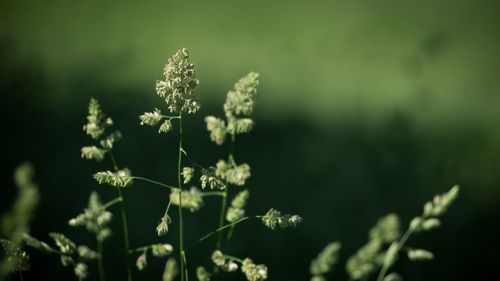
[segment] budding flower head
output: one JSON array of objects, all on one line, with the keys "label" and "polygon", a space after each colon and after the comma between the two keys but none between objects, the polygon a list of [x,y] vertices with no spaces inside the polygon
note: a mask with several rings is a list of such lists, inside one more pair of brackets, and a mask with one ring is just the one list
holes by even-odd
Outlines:
[{"label": "budding flower head", "polygon": [[93,98],[90,101],[88,109],[87,124],[83,125],[83,130],[94,139],[97,140],[103,135],[106,129],[113,124],[112,119],[106,116],[102,111],[98,101]]},{"label": "budding flower head", "polygon": [[163,217],[162,218],[156,229],[158,236],[163,236],[167,234],[168,232],[168,226],[171,222],[171,218],[167,215]]},{"label": "budding flower head", "polygon": [[165,268],[162,277],[162,281],[172,281],[177,277],[178,273],[178,269],[176,260],[173,258],[169,258],[166,263],[165,266]]},{"label": "budding flower head", "polygon": [[64,254],[69,254],[69,255],[73,254],[76,250],[76,246],[74,242],[73,242],[68,238],[64,235],[60,233],[50,233],[49,236],[52,237],[56,244],[59,249],[60,252]]},{"label": "budding flower head", "polygon": [[332,271],[334,266],[338,262],[339,251],[342,245],[338,242],[332,242],[325,247],[311,263],[310,267],[310,271],[312,275],[317,276],[323,275],[328,273]]},{"label": "budding flower head", "polygon": [[163,117],[160,110],[156,108],[155,109],[153,112],[146,112],[142,115],[139,116],[140,122],[141,120],[140,125],[144,125],[155,126],[159,124],[162,121]]},{"label": "budding flower head", "polygon": [[94,175],[94,179],[100,184],[106,184],[117,187],[127,187],[132,185],[133,181],[130,170],[125,168],[126,169],[119,170],[115,172],[108,171],[95,173]]},{"label": "budding flower head", "polygon": [[99,197],[96,192],[92,192],[89,198],[88,205],[84,212],[73,218],[69,220],[69,225],[74,227],[83,226],[90,232],[95,233],[100,241],[102,241],[108,237],[111,233],[111,230],[106,226],[111,222],[112,218],[112,213],[106,210],[101,202]]},{"label": "budding flower head", "polygon": [[431,260],[434,258],[434,254],[432,252],[422,249],[409,249],[407,253],[409,259],[413,261],[427,260]]},{"label": "budding flower head", "polygon": [[254,103],[255,105],[254,97],[256,94],[259,83],[258,79],[259,75],[258,73],[251,72],[243,77],[234,85],[234,89],[228,92],[226,100],[224,106],[224,110],[227,116],[245,115],[246,116],[250,115],[253,111]]},{"label": "budding flower head", "polygon": [[80,257],[85,260],[93,260],[97,258],[99,256],[98,253],[88,247],[84,245],[82,245],[77,247],[79,257]]},{"label": "budding flower head", "polygon": [[[181,193],[182,199],[182,203],[181,207],[189,209],[192,213],[200,209],[203,205],[203,199],[201,195],[201,193],[196,187],[192,187],[189,191],[185,190],[184,189]],[[171,191],[170,196],[170,200],[171,204],[176,205],[178,206],[180,201],[179,200],[179,189],[175,189]]]},{"label": "budding flower head", "polygon": [[296,226],[302,221],[301,217],[297,215],[290,215],[288,214],[282,215],[281,212],[271,208],[262,218],[262,223],[267,227],[273,230],[275,230],[278,225],[281,228],[295,227]]},{"label": "budding flower head", "polygon": [[217,176],[216,175],[216,170],[213,166],[208,169],[203,169],[202,171],[202,175],[200,178],[201,185],[204,190],[207,186],[211,189],[214,190],[224,190],[226,187],[223,181]]},{"label": "budding flower head", "polygon": [[103,149],[99,148],[95,146],[86,146],[81,148],[81,156],[83,159],[87,159],[91,160],[92,159],[98,161],[102,161],[104,158],[105,154],[107,151]]},{"label": "budding flower head", "polygon": [[233,272],[237,270],[238,269],[238,265],[231,259],[226,258],[226,257],[221,251],[217,250],[213,252],[212,257],[211,255],[212,260],[216,266],[227,272]]},{"label": "budding flower head", "polygon": [[242,271],[245,275],[248,281],[259,281],[266,280],[268,276],[268,271],[267,267],[263,264],[254,264],[252,260],[248,258],[247,258],[243,260],[241,270],[242,268]]},{"label": "budding flower head", "polygon": [[25,251],[24,251],[17,245],[11,241],[6,239],[0,239],[0,244],[4,251],[4,258],[2,261],[2,270],[5,270],[5,273],[9,273],[17,271],[25,271],[29,270],[29,257]]},{"label": "budding flower head", "polygon": [[83,280],[87,278],[88,276],[88,268],[86,264],[82,263],[79,263],[75,266],[74,271],[75,275],[77,276],[79,280]]},{"label": "budding flower head", "polygon": [[426,216],[437,217],[445,213],[453,201],[457,198],[459,192],[459,188],[456,184],[456,186],[452,187],[448,192],[440,195],[436,195],[431,202],[426,203],[424,206],[424,215]]},{"label": "budding flower head", "polygon": [[246,181],[251,175],[250,171],[250,167],[247,163],[243,164],[237,165],[232,161],[227,162],[223,160],[219,160],[216,165],[216,175],[222,179],[227,181],[229,183],[234,185],[241,186],[245,185]]},{"label": "budding flower head", "polygon": [[207,124],[206,128],[210,133],[210,139],[218,145],[222,145],[224,142],[226,138],[227,129],[226,126],[225,121],[219,118],[217,118],[213,116],[207,116],[205,119],[206,124]]},{"label": "budding flower head", "polygon": [[184,179],[183,183],[186,184],[190,182],[193,176],[194,172],[194,168],[190,167],[184,167],[181,173]]},{"label": "budding flower head", "polygon": [[196,271],[197,279],[200,281],[210,281],[212,276],[204,267],[200,266],[199,266]]},{"label": "budding flower head", "polygon": [[369,236],[371,240],[378,239],[384,242],[390,243],[394,241],[399,238],[401,234],[400,231],[400,220],[396,214],[389,214],[384,217],[380,219],[377,223],[370,231]]},{"label": "budding flower head", "polygon": [[373,272],[380,266],[384,256],[380,251],[383,243],[379,240],[371,240],[347,260],[346,267],[347,272],[352,280],[359,280],[367,277]]},{"label": "budding flower head", "polygon": [[158,257],[163,257],[168,255],[172,253],[173,251],[173,246],[169,244],[154,244],[156,245],[152,245],[152,252],[153,256]]},{"label": "budding flower head", "polygon": [[147,267],[147,257],[146,253],[143,253],[137,258],[136,263],[136,267],[141,271]]},{"label": "budding flower head", "polygon": [[243,190],[235,196],[231,203],[231,206],[228,208],[226,216],[226,220],[230,222],[235,222],[243,218],[245,214],[245,212],[244,208],[248,199],[249,195],[249,194],[248,190]]},{"label": "budding flower head", "polygon": [[157,81],[156,86],[156,92],[160,97],[164,98],[171,113],[175,113],[179,112],[196,113],[200,107],[197,98],[196,91],[199,85],[199,81],[196,76],[195,66],[189,60],[189,54],[187,49],[184,48],[177,51],[168,61],[164,68],[164,80]]}]

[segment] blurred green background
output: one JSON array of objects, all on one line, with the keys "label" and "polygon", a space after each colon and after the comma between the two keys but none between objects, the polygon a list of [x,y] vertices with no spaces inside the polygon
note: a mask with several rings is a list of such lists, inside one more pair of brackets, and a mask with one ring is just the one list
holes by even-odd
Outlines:
[{"label": "blurred green background", "polygon": [[[307,280],[310,260],[330,241],[343,241],[342,262],[366,242],[368,229],[384,214],[396,211],[405,222],[421,212],[423,202],[459,183],[463,189],[460,197],[445,218],[441,229],[413,238],[410,245],[433,250],[437,259],[432,262],[413,263],[403,260],[394,267],[407,280],[465,280],[498,278],[500,171],[500,63],[499,8],[498,1],[189,1],[178,2],[158,1],[3,1],[0,5],[0,71],[1,117],[4,122],[0,198],[0,212],[7,209],[15,194],[12,179],[13,168],[27,159],[35,165],[43,199],[33,222],[32,235],[48,241],[48,231],[63,231],[80,243],[93,240],[84,230],[68,228],[67,220],[83,210],[91,190],[97,190],[106,201],[114,197],[114,190],[94,183],[90,175],[105,166],[80,160],[79,149],[91,143],[82,130],[89,98],[96,97],[124,135],[116,150],[119,165],[130,167],[134,174],[169,182],[176,177],[176,134],[159,136],[154,129],[139,126],[137,116],[155,107],[166,108],[154,92],[154,80],[160,78],[165,60],[179,48],[187,47],[198,70],[202,110],[187,121],[186,147],[199,162],[210,165],[226,155],[228,147],[218,147],[210,141],[202,119],[207,115],[222,115],[224,96],[238,78],[250,71],[261,72],[254,132],[237,139],[236,160],[252,165],[248,213],[262,214],[270,207],[303,215],[304,223],[296,229],[272,232],[255,222],[236,228],[235,238],[226,247],[228,252],[241,257],[249,256],[270,266],[270,280]],[[167,191],[139,182],[126,191],[131,217],[131,242],[135,246],[158,241],[154,230],[167,202]],[[60,266],[58,259],[32,252],[32,268],[24,280],[74,280],[71,270]],[[211,199],[201,212],[187,216],[187,241],[192,241],[213,228],[218,220],[218,199]],[[106,263],[115,280],[124,280],[119,218],[115,219],[114,237],[106,246]],[[190,270],[197,265],[210,265],[209,257],[215,241],[211,240],[188,255]],[[137,280],[160,280],[164,261],[150,259],[148,271],[134,273]],[[332,277],[342,280],[347,276],[342,265]],[[166,241],[177,243],[175,223]],[[225,275],[224,280],[242,280],[242,274]]]}]

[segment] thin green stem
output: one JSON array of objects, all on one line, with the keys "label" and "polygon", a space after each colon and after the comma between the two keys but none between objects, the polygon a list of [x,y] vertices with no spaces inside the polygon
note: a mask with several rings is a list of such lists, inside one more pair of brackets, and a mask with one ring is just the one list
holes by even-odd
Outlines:
[{"label": "thin green stem", "polygon": [[[132,281],[131,261],[129,256],[128,253],[130,249],[129,237],[128,228],[128,221],[126,211],[126,203],[120,187],[117,187],[118,194],[122,204],[121,205],[121,213],[123,229],[124,243],[125,251],[126,255],[127,273],[127,279],[128,281]],[[112,151],[110,149],[109,154],[111,159],[114,167],[115,171],[119,170],[116,160]]]},{"label": "thin green stem", "polygon": [[105,275],[103,257],[103,243],[101,240],[97,239],[97,247],[99,256],[98,256],[97,260],[98,266],[99,280],[101,281],[105,281]]},{"label": "thin green stem", "polygon": [[226,195],[226,193],[224,192],[212,191],[208,191],[210,192],[203,192],[200,194],[202,197],[211,196],[220,196],[225,197]]},{"label": "thin green stem", "polygon": [[161,117],[168,119],[180,119],[180,116],[173,116],[161,115]]},{"label": "thin green stem", "polygon": [[123,230],[124,242],[126,256],[127,272],[127,279],[128,281],[132,281],[131,261],[129,256],[128,253],[130,249],[129,239],[128,226],[128,221],[126,211],[126,204],[120,187],[117,187],[118,192],[119,196],[122,200],[121,209],[121,213],[123,226]]},{"label": "thin green stem", "polygon": [[120,197],[118,197],[110,201],[101,207],[104,209],[106,209],[112,206],[121,202],[122,202],[123,199]]},{"label": "thin green stem", "polygon": [[[227,200],[228,194],[228,190],[229,188],[227,184],[226,183],[226,188],[224,191],[224,196],[222,197],[220,213],[219,217],[219,221],[218,228],[220,228],[223,226],[224,222],[224,218],[226,211]],[[216,250],[220,250],[221,246],[222,236],[222,232],[220,232],[217,237]]]},{"label": "thin green stem", "polygon": [[193,160],[187,152],[182,148],[181,147],[181,151],[192,164],[202,170],[206,170],[205,167],[204,167],[200,164]]},{"label": "thin green stem", "polygon": [[165,187],[171,189],[177,189],[177,187],[169,185],[153,180],[152,180],[148,178],[136,176],[132,176],[131,179],[141,180],[147,182],[160,186]]},{"label": "thin green stem", "polygon": [[117,165],[116,159],[115,159],[114,155],[111,150],[109,150],[109,154],[112,162],[113,167],[115,171],[118,171],[119,169]]},{"label": "thin green stem", "polygon": [[187,271],[186,260],[184,252],[183,229],[182,203],[182,181],[181,177],[182,161],[182,155],[183,149],[182,142],[183,138],[182,117],[182,112],[179,115],[179,139],[178,162],[178,182],[179,190],[178,188],[179,199],[179,203],[178,208],[179,212],[179,242],[180,260],[181,268],[180,273],[181,277],[181,281],[187,280]]},{"label": "thin green stem", "polygon": [[[219,218],[219,223],[218,228],[222,227],[224,223],[224,217],[226,212],[227,206],[227,199],[229,192],[229,186],[227,182],[225,182],[226,188],[224,191],[224,195],[221,202],[221,206]],[[229,158],[231,161],[233,158],[234,149],[235,143],[235,134],[231,134],[231,144]],[[220,250],[221,246],[222,237],[222,233],[221,231],[218,235],[217,239],[216,248],[218,250]]]},{"label": "thin green stem", "polygon": [[203,236],[197,241],[185,250],[188,251],[190,250],[203,241],[209,238],[215,234],[219,233],[224,230],[228,228],[236,225],[250,219],[259,219],[263,217],[264,216],[259,215],[257,216],[251,216],[242,218],[239,220],[233,223],[227,224],[221,227],[220,227],[213,231]]},{"label": "thin green stem", "polygon": [[[399,252],[401,248],[402,248],[413,232],[414,231],[413,228],[409,227],[406,232],[405,232],[401,238],[397,243],[397,251],[395,252]],[[381,269],[376,280],[379,281],[383,281],[387,273],[387,272],[391,265],[389,264],[384,263],[384,264]]]},{"label": "thin green stem", "polygon": [[243,263],[243,259],[242,261],[241,259],[230,255],[224,254],[223,256],[227,259],[235,261],[241,263]]}]

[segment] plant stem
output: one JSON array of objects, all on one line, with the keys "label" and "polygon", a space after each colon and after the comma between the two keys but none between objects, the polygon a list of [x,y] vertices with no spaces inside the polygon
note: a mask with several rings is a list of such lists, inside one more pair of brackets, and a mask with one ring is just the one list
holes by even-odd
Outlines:
[{"label": "plant stem", "polygon": [[[226,188],[224,191],[224,195],[222,199],[219,219],[219,223],[218,227],[220,228],[223,226],[224,222],[224,216],[226,212],[227,206],[227,201],[229,186],[225,181]],[[229,158],[233,159],[234,148],[235,142],[235,134],[231,134],[231,144]],[[218,235],[217,239],[216,248],[218,250],[220,250],[221,246],[222,237],[222,233],[221,231]]]},{"label": "plant stem", "polygon": [[[397,243],[397,252],[399,252],[399,251],[404,245],[413,232],[413,230],[410,226],[401,238]],[[383,267],[381,269],[377,278],[377,281],[383,281],[387,272],[391,265],[390,264],[388,265],[384,263]]]},{"label": "plant stem", "polygon": [[169,185],[153,180],[143,177],[133,176],[129,178],[139,180],[145,181],[159,186],[165,187],[171,189],[177,189],[177,187]]},{"label": "plant stem", "polygon": [[127,279],[128,281],[132,281],[132,277],[131,266],[130,256],[128,254],[130,249],[129,240],[128,225],[128,221],[126,211],[126,204],[120,187],[117,187],[118,192],[120,197],[122,201],[121,210],[121,212],[123,227],[124,243],[126,256],[127,270]]},{"label": "plant stem", "polygon": [[105,281],[104,265],[103,260],[103,243],[98,238],[97,241],[97,247],[99,255],[99,256],[97,259],[99,276],[99,280],[101,281]]},{"label": "plant stem", "polygon": [[122,198],[120,197],[118,197],[110,201],[101,207],[104,209],[106,209],[118,203],[122,202]]},{"label": "plant stem", "polygon": [[186,249],[187,252],[198,244],[207,239],[213,235],[219,233],[223,230],[227,228],[232,227],[240,223],[250,219],[259,219],[263,217],[264,216],[259,215],[257,216],[251,216],[242,218],[239,220],[233,223],[227,224],[221,227],[220,227],[213,231],[205,235],[199,239],[198,240],[197,242]]},{"label": "plant stem", "polygon": [[182,143],[183,136],[182,119],[182,112],[179,115],[179,139],[178,162],[178,182],[179,190],[178,188],[179,199],[179,203],[178,208],[179,212],[179,242],[180,260],[181,268],[180,273],[181,277],[181,281],[187,280],[187,273],[186,258],[184,253],[183,240],[183,227],[182,204],[182,181],[181,177],[182,161],[182,150],[183,152]]},{"label": "plant stem", "polygon": [[[117,187],[117,189],[119,197],[118,197],[121,201],[121,213],[123,229],[124,243],[126,256],[127,272],[127,279],[128,281],[132,281],[131,261],[130,258],[129,253],[128,255],[130,248],[129,240],[128,225],[128,221],[126,211],[126,203],[122,193],[121,187]],[[118,171],[119,169],[116,161],[114,155],[111,150],[109,152],[115,171]]]},{"label": "plant stem", "polygon": [[224,254],[223,256],[228,259],[231,260],[241,263],[243,263],[243,260],[240,259],[236,257],[229,255]]},{"label": "plant stem", "polygon": [[[220,211],[218,228],[220,228],[223,226],[224,222],[224,217],[226,210],[227,201],[228,193],[228,186],[226,183],[226,188],[224,191],[224,196],[222,196],[221,207]],[[221,246],[222,234],[222,232],[220,232],[217,237],[216,250],[220,250]]]},{"label": "plant stem", "polygon": [[213,191],[210,191],[206,192],[201,192],[201,194],[199,194],[203,197],[210,196],[218,196],[225,197],[226,195],[226,193],[225,192]]}]

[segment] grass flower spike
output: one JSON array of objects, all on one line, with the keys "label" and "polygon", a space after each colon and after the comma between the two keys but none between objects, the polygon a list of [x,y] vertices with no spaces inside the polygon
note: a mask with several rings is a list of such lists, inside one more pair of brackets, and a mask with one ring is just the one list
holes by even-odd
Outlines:
[{"label": "grass flower spike", "polygon": [[171,113],[187,112],[188,113],[196,113],[200,107],[197,97],[196,91],[199,85],[199,81],[196,76],[195,66],[189,60],[189,54],[187,49],[181,49],[169,59],[164,69],[164,80],[157,81],[156,86],[156,91],[157,95],[165,99],[166,102]]}]

